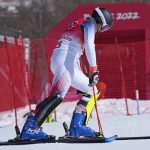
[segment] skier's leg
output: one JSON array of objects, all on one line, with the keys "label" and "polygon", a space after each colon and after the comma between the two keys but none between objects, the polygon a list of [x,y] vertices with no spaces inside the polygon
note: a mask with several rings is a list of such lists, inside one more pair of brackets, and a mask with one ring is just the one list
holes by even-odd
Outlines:
[{"label": "skier's leg", "polygon": [[55,108],[61,103],[69,88],[71,83],[71,78],[69,73],[66,69],[65,66],[54,63],[53,64],[54,64],[57,66],[53,66],[53,71],[54,75],[52,89],[52,96],[47,98],[43,101],[37,105],[36,109],[33,114],[28,117],[26,122],[22,130],[20,137],[22,139],[35,139],[46,138],[49,136],[43,132],[40,127],[43,123],[44,121]]},{"label": "skier's leg", "polygon": [[63,100],[63,99],[67,92],[70,86],[71,82],[70,79],[71,81],[70,75],[66,69],[63,74],[59,77],[59,73],[56,74],[56,76],[54,76],[52,88],[51,97],[46,98],[45,100],[38,104],[35,112],[37,113],[35,113],[36,123],[40,126],[41,126],[45,120],[49,115]]},{"label": "skier's leg", "polygon": [[[92,136],[97,136],[97,133],[93,130],[90,128],[86,126],[88,122],[90,116],[94,106],[95,105],[94,96],[91,96],[87,94],[87,96],[83,96],[79,102],[77,104],[75,110],[73,114],[72,119],[70,126],[70,136],[76,136],[74,137],[85,136],[89,136],[94,137]],[[98,94],[95,96],[97,97],[100,95]]]},{"label": "skier's leg", "polygon": [[[72,121],[71,122],[69,132],[70,130],[70,136],[76,136],[74,137],[85,136],[89,136],[94,137],[92,136],[97,136],[97,133],[93,130],[85,125],[87,125],[87,124],[92,111],[95,104],[92,88],[88,86],[89,82],[89,81],[88,77],[85,76],[82,71],[78,70],[76,70],[76,77],[75,75],[72,82],[72,86],[79,90],[83,95],[81,99],[77,104],[74,112],[72,117]],[[96,94],[97,92],[96,98],[98,98],[99,94],[99,93],[96,87]]]}]

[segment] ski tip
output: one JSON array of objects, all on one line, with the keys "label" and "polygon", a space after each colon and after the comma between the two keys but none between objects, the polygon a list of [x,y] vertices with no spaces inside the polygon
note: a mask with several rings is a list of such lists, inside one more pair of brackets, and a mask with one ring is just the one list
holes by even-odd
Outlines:
[{"label": "ski tip", "polygon": [[106,137],[105,139],[105,143],[107,143],[112,142],[118,138],[118,136],[116,135],[114,135],[110,137]]}]

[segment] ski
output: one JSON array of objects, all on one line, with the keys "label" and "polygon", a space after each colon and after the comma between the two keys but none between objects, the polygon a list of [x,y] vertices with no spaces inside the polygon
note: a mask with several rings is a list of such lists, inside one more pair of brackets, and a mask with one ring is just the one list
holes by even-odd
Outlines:
[{"label": "ski", "polygon": [[69,136],[59,137],[58,142],[59,143],[107,143],[115,141],[117,139],[117,135],[114,135],[110,137],[78,137],[80,138],[76,137],[73,137]]},{"label": "ski", "polygon": [[57,139],[53,137],[48,138],[46,139],[28,140],[24,140],[14,139],[6,141],[2,141],[0,142],[0,146],[9,145],[22,145],[37,144],[52,143],[106,143],[111,142],[117,139],[117,137],[115,134],[114,136],[105,138],[103,137],[94,137],[92,138],[88,137],[84,137],[76,138],[67,136],[61,137],[60,137]]},{"label": "ski", "polygon": [[150,139],[150,136],[136,136],[134,137],[119,137],[115,140],[139,140],[146,139]]},{"label": "ski", "polygon": [[76,137],[66,136],[60,137],[57,139],[56,140],[55,136],[50,136],[49,138],[45,139],[29,140],[25,140],[13,139],[6,141],[0,141],[0,146],[13,145],[23,145],[36,144],[53,143],[90,143],[88,144],[93,143],[107,143],[112,142],[116,140],[137,140],[150,139],[150,136],[133,137],[119,137],[116,135],[112,135],[114,136],[106,137],[95,137],[89,138],[91,137],[82,137],[76,138],[78,137],[74,138]]},{"label": "ski", "polygon": [[55,143],[56,141],[56,140],[55,136],[50,136],[49,138],[43,139],[38,139],[26,140],[16,139],[18,138],[7,140],[9,141],[0,141],[0,146],[9,145],[22,145],[37,144],[51,143]]}]

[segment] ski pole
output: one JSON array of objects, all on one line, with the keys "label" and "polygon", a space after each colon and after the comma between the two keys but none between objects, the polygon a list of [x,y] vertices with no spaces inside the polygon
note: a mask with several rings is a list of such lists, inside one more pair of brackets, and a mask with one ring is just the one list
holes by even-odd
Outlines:
[{"label": "ski pole", "polygon": [[95,92],[94,86],[92,86],[94,98],[95,106],[94,104],[95,108],[97,119],[99,131],[99,133],[103,134],[103,131],[101,123],[100,118],[98,111],[97,102]]},{"label": "ski pole", "polygon": [[[97,103],[95,91],[94,86],[92,86],[94,98],[94,101],[95,105],[94,105],[96,112],[97,120],[98,124],[99,132],[103,134],[103,131],[100,119],[98,111]],[[85,72],[88,77],[89,73],[89,69],[88,71],[86,64],[85,57],[86,56],[82,55],[82,61]]]}]

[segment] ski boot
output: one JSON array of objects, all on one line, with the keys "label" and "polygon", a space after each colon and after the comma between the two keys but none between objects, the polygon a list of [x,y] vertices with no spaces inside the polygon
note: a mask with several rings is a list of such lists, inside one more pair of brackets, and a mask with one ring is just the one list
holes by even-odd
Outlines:
[{"label": "ski boot", "polygon": [[36,122],[35,119],[35,117],[33,115],[29,115],[26,121],[26,122],[23,127],[22,131],[20,135],[20,139],[23,140],[38,139],[44,139],[49,137],[47,134],[42,131],[42,127],[39,127]]},{"label": "ski boot", "polygon": [[85,114],[79,113],[74,112],[73,115],[72,120],[70,126],[69,132],[69,136],[78,137],[82,136],[87,137],[96,137],[98,136],[97,132],[96,132],[90,128],[88,127],[86,127],[85,122],[86,116]]}]

